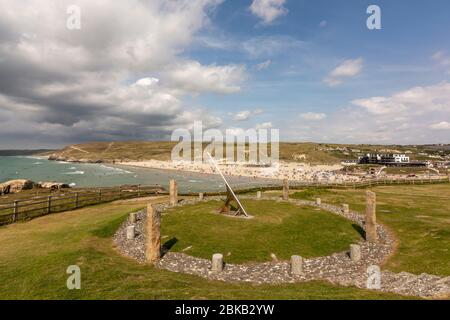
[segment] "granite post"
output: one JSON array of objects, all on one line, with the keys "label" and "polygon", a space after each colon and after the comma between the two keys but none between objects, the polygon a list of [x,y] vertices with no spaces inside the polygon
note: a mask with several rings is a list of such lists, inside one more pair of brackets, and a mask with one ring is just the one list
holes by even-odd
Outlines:
[{"label": "granite post", "polygon": [[366,241],[374,243],[378,241],[377,233],[376,218],[376,195],[374,192],[368,191],[366,193],[366,206],[365,223]]},{"label": "granite post", "polygon": [[154,263],[158,262],[161,257],[161,235],[160,231],[161,221],[161,214],[157,210],[156,211],[150,203],[147,208],[147,220],[146,231],[147,235],[146,256],[146,260],[150,263]]},{"label": "granite post", "polygon": [[169,185],[169,192],[170,204],[171,206],[175,206],[178,202],[178,191],[177,182],[174,180],[170,180]]}]

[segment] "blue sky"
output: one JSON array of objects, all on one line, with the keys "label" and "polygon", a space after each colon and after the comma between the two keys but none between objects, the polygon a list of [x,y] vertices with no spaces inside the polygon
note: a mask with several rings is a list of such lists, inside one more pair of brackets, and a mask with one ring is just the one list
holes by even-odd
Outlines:
[{"label": "blue sky", "polygon": [[[174,130],[192,127],[194,121],[202,120],[206,128],[231,129],[237,132],[253,128],[279,128],[281,140],[346,143],[401,144],[450,143],[450,42],[448,37],[450,4],[449,0],[397,0],[393,1],[333,0],[153,0],[106,1],[102,0],[48,0],[44,6],[40,0],[1,0],[0,8],[0,148],[60,147],[65,144],[92,141],[169,139]],[[369,30],[366,24],[369,5],[378,5],[381,11],[381,30]]]},{"label": "blue sky", "polygon": [[[437,51],[450,52],[449,32],[450,28],[450,3],[446,1],[362,1],[358,0],[342,1],[291,1],[283,5],[289,11],[270,24],[265,24],[249,10],[250,1],[227,1],[219,7],[211,20],[211,26],[200,34],[201,41],[185,53],[207,64],[218,64],[237,63],[246,65],[249,78],[243,85],[241,93],[230,95],[206,95],[196,98],[199,104],[206,105],[223,115],[258,108],[264,109],[265,113],[249,120],[249,125],[270,121],[276,127],[282,129],[285,124],[307,112],[330,114],[336,112],[349,105],[352,100],[378,96],[387,96],[418,86],[431,86],[449,79],[448,68],[444,68],[431,58]],[[363,67],[360,73],[343,81],[339,86],[331,87],[322,82],[329,72],[345,60],[363,58]],[[369,30],[366,26],[367,15],[366,10],[370,4],[380,5],[382,16],[382,30]],[[255,46],[271,38],[279,49],[258,48],[259,54],[249,54],[239,44],[254,40]],[[221,42],[223,46],[219,48],[209,48],[205,41]],[[258,70],[257,65],[270,60],[270,64],[265,70]],[[295,136],[288,134],[284,138],[296,140]]]}]

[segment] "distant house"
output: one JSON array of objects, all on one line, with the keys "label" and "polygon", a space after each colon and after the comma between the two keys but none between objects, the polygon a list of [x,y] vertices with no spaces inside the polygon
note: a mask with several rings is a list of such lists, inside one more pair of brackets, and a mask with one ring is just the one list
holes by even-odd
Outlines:
[{"label": "distant house", "polygon": [[377,164],[384,165],[409,164],[410,162],[410,157],[405,154],[367,154],[359,158],[358,163],[361,164]]}]

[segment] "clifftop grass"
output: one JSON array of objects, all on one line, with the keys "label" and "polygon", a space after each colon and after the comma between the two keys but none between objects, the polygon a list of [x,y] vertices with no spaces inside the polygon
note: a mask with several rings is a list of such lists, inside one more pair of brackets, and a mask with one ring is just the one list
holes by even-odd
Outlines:
[{"label": "clifftop grass", "polygon": [[[230,284],[219,282],[211,282],[197,277],[160,270],[147,265],[143,265],[119,255],[113,247],[111,236],[119,221],[126,219],[127,213],[142,208],[147,203],[113,203],[47,216],[25,223],[20,223],[0,228],[0,242],[2,246],[0,253],[0,299],[371,299],[404,299],[401,296],[351,288],[334,286],[328,283],[316,282],[275,286],[256,286],[248,284]],[[66,271],[67,267],[75,264],[81,267],[81,290],[68,290],[66,286],[67,275]]]},{"label": "clifftop grass", "polygon": [[[176,143],[172,142],[150,141],[125,141],[121,142],[94,142],[79,144],[68,146],[61,150],[54,152],[47,152],[42,154],[47,155],[54,154],[60,157],[64,157],[78,160],[82,159],[94,161],[101,160],[105,162],[110,162],[150,160],[160,160],[165,161],[170,159],[172,150]],[[358,155],[365,153],[378,152],[385,152],[388,150],[402,152],[411,151],[413,160],[420,151],[427,150],[425,146],[393,146],[359,145],[323,144],[315,143],[280,143],[280,159],[286,161],[295,161],[304,162],[312,164],[337,164],[344,159],[357,159]]]}]

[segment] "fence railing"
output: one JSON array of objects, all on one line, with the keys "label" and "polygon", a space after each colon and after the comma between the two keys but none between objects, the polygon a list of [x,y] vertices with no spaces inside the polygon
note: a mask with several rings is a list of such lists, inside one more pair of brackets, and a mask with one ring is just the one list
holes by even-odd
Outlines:
[{"label": "fence railing", "polygon": [[78,191],[74,189],[60,194],[50,193],[48,195],[30,196],[30,195],[17,198],[8,202],[7,199],[0,201],[0,225],[10,224],[19,221],[24,221],[48,214],[71,210],[91,205],[109,202],[117,200],[137,198],[154,195],[167,193],[164,189],[158,186],[151,186],[147,187],[141,186],[132,186],[134,187],[104,188]]},{"label": "fence railing", "polygon": [[347,181],[331,183],[329,182],[305,183],[307,184],[300,183],[296,183],[292,184],[293,188],[311,187],[326,188],[345,188],[343,189],[353,188],[353,189],[373,187],[387,185],[385,186],[394,185],[414,185],[433,184],[450,183],[450,177],[444,176],[432,176],[434,177],[424,178],[413,177],[411,178],[389,178],[381,179],[377,178],[354,182],[349,182]]},{"label": "fence railing", "polygon": [[[154,195],[164,195],[169,193],[161,187],[157,186],[150,186],[148,187],[138,186],[136,187],[104,188],[79,191],[73,189],[62,194],[55,194],[50,193],[43,195],[36,196],[24,195],[13,200],[0,200],[0,225],[10,224],[18,221],[22,221],[49,214],[71,210],[91,205],[109,202],[122,199],[128,199],[137,198]],[[359,189],[380,186],[405,185],[417,185],[450,183],[449,177],[439,177],[422,178],[386,179],[374,179],[356,182],[340,182],[332,183],[326,182],[306,183],[291,182],[290,187],[293,190],[312,187],[317,188]],[[280,186],[272,185],[265,187],[257,187],[234,190],[238,194],[244,194],[259,191],[280,190],[284,187],[280,183]],[[204,196],[212,196],[225,195],[227,192],[205,192]],[[195,193],[180,193],[179,196],[193,196],[198,195]]]}]

